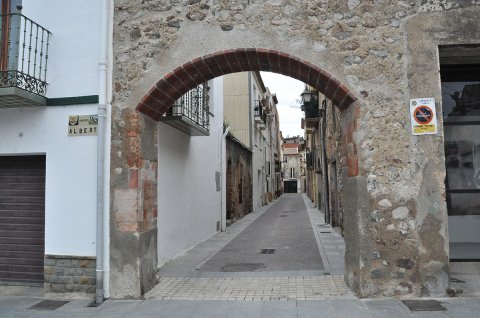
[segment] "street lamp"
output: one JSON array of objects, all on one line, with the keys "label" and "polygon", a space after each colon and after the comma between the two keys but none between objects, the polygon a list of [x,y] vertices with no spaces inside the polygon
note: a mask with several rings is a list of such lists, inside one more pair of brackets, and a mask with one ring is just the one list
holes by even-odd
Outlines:
[{"label": "street lamp", "polygon": [[305,88],[305,89],[301,95],[302,104],[302,108],[301,108],[305,113],[305,117],[306,119],[319,117],[318,106],[318,100],[316,95],[317,94],[307,88]]},{"label": "street lamp", "polygon": [[312,95],[313,95],[311,91],[309,91],[306,87],[304,91],[301,95],[302,100],[304,104],[306,103],[310,103],[311,99],[312,99]]}]

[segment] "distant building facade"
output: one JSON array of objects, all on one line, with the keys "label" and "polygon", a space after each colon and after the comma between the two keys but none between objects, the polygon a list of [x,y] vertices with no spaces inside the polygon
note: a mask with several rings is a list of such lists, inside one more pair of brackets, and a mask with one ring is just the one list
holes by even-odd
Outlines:
[{"label": "distant building facade", "polygon": [[[280,162],[280,152],[278,136],[279,132],[279,119],[276,107],[278,101],[276,95],[271,93],[265,85],[259,72],[241,72],[224,76],[224,101],[225,109],[224,118],[225,126],[229,128],[229,134],[239,146],[250,150],[251,162],[251,177],[245,179],[251,181],[251,191],[247,198],[251,196],[253,203],[245,205],[255,210],[271,201],[281,193],[281,186],[279,166]],[[245,170],[247,166],[237,167],[237,161],[232,160],[229,175],[233,175],[232,171]],[[236,207],[230,206],[231,211],[245,211],[245,207]],[[227,201],[232,204],[239,200],[233,197]],[[247,158],[247,154],[243,153],[242,157]],[[232,142],[232,150],[236,147]],[[239,187],[232,185],[231,189]],[[277,169],[274,168],[277,161]]]},{"label": "distant building facade", "polygon": [[299,135],[294,137],[288,137],[283,139],[282,149],[283,155],[282,171],[284,187],[284,193],[291,193],[304,192],[306,179],[305,174],[306,169],[305,162],[305,139]]}]

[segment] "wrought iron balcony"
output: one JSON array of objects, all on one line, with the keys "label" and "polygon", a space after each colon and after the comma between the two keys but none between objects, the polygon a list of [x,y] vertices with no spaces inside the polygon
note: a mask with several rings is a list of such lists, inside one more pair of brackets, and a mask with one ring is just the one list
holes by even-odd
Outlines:
[{"label": "wrought iron balcony", "polygon": [[17,107],[45,105],[46,101],[45,95],[47,88],[46,76],[47,72],[48,53],[49,41],[51,36],[51,32],[23,15],[19,13],[1,14],[0,31],[0,107]]},{"label": "wrought iron balcony", "polygon": [[266,114],[263,109],[261,101],[257,100],[255,100],[254,116],[254,120],[256,124],[258,124],[259,129],[261,129],[262,130],[266,128],[265,124],[266,120]]},{"label": "wrought iron balcony", "polygon": [[207,83],[204,83],[191,90],[185,94],[175,102],[171,109],[170,108],[161,120],[163,122],[190,135],[197,136],[205,136],[209,135],[209,88]]}]

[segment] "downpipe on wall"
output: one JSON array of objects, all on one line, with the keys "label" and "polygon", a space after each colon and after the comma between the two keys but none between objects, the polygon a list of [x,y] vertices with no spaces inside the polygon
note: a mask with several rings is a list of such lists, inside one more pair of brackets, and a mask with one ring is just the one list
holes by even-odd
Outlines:
[{"label": "downpipe on wall", "polygon": [[[109,49],[108,51],[110,36],[110,18],[111,0],[104,0],[102,4],[101,32],[100,39],[99,81],[98,127],[97,146],[97,204],[96,249],[96,286],[95,303],[98,305],[103,303],[105,296],[104,285],[108,286],[108,276],[104,277],[105,263],[108,263],[108,256],[105,258],[105,246],[108,252],[108,242],[105,238],[108,231],[108,220],[106,223],[105,208],[105,182],[106,146],[105,148],[108,96],[108,83]],[[103,284],[106,277],[107,284]]]},{"label": "downpipe on wall", "polygon": [[325,218],[325,223],[330,224],[331,220],[329,202],[329,197],[328,170],[326,148],[326,141],[325,143],[326,135],[326,127],[327,123],[326,112],[326,106],[327,108],[326,99],[322,103],[322,107],[320,111],[321,117],[321,136],[320,136],[322,147],[322,165],[323,191],[323,206]]}]

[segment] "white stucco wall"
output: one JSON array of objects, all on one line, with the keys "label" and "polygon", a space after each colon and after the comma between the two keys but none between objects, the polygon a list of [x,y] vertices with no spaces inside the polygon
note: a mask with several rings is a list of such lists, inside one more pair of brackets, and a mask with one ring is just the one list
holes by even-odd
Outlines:
[{"label": "white stucco wall", "polygon": [[[258,124],[255,124],[253,118],[254,115],[252,111],[252,121],[253,125],[252,130],[253,135],[252,158],[252,177],[253,211],[258,210],[262,205],[262,200],[265,189],[265,183],[264,152],[265,142],[264,133],[258,128]],[[255,76],[251,73],[249,73],[250,78],[251,104],[254,105],[256,101],[261,100],[264,93]]]},{"label": "white stucco wall", "polygon": [[[68,115],[90,115],[97,114],[97,104],[83,105],[55,106],[28,108],[0,109],[0,155],[46,154],[45,250],[45,254],[91,256],[95,255],[96,206],[96,173],[97,169],[96,154],[97,136],[68,137]],[[100,51],[100,39],[101,1],[93,0],[72,1],[56,0],[39,1],[35,0],[22,0],[22,14],[52,32],[48,53],[47,88],[47,98],[74,97],[89,95],[98,95],[98,66]]]},{"label": "white stucco wall", "polygon": [[266,181],[265,170],[265,147],[266,141],[264,137],[264,133],[260,130],[254,125],[254,135],[258,138],[254,138],[254,142],[252,159],[253,179],[253,209],[257,210],[262,207],[262,202],[263,194],[266,190],[265,185]]},{"label": "white stucco wall", "polygon": [[[217,78],[211,81],[210,99],[214,116],[210,116],[210,136],[190,136],[163,123],[158,123],[158,177],[158,258],[160,266],[174,257],[183,253],[216,233],[216,226],[218,221],[225,222],[225,215],[221,207],[222,196],[225,196],[225,187],[222,185],[222,191],[216,191],[215,172],[221,171],[221,161],[224,156],[220,156],[220,152],[223,129],[223,78]],[[226,169],[224,163],[222,171]]]},{"label": "white stucco wall", "polygon": [[46,158],[45,244],[45,254],[91,256],[95,255],[96,171],[96,136],[68,137],[68,116],[76,114],[81,115],[96,114],[97,105],[80,105],[77,106],[7,109],[0,109],[0,155],[45,154]]},{"label": "white stucco wall", "polygon": [[47,88],[47,98],[93,95],[98,95],[98,66],[100,50],[100,37],[101,9],[102,1],[94,0],[77,0],[73,1],[57,0],[47,0],[43,1],[33,0],[22,0],[23,7],[22,14],[49,30],[52,34],[48,51]]}]

